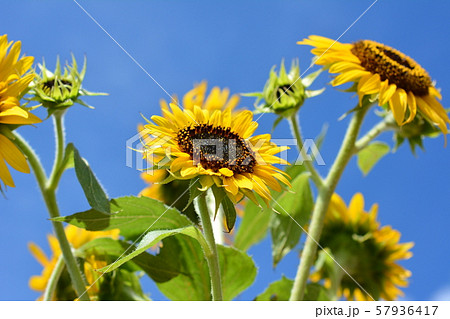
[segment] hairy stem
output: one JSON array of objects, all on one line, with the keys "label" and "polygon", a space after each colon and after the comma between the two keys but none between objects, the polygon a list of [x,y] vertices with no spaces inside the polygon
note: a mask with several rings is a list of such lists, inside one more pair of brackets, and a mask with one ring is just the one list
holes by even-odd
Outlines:
[{"label": "hairy stem", "polygon": [[340,149],[336,158],[324,182],[323,187],[319,189],[317,200],[313,212],[308,235],[295,279],[290,298],[291,301],[303,299],[310,270],[314,262],[320,237],[322,231],[324,219],[328,208],[331,197],[334,192],[340,178],[353,153],[355,143],[364,117],[369,107],[366,105],[355,111],[346,133]]},{"label": "hairy stem", "polygon": [[369,131],[355,142],[354,152],[355,154],[362,150],[364,148],[372,141],[378,136],[382,133],[389,130],[394,130],[396,127],[392,116],[387,116],[386,118],[378,123]]},{"label": "hairy stem", "polygon": [[[56,184],[54,189],[48,187],[49,183],[46,177],[45,172],[39,159],[35,152],[23,138],[17,133],[13,132],[12,134],[14,141],[20,148],[27,158],[34,173],[49,214],[51,218],[58,217],[60,216],[55,194]],[[72,251],[70,244],[67,239],[62,223],[51,221],[57,238],[60,245],[63,257],[76,292],[81,295],[80,300],[89,300],[88,294],[84,294],[85,290],[85,284],[82,275]],[[58,148],[65,146],[58,141],[62,136],[57,135],[57,149],[56,153],[59,154],[64,151]]]},{"label": "hairy stem", "polygon": [[319,173],[316,170],[312,162],[307,160],[308,156],[305,151],[303,146],[303,142],[298,121],[297,114],[291,116],[289,120],[291,128],[292,133],[296,139],[297,143],[298,150],[303,160],[303,166],[304,164],[311,175],[311,178],[319,190],[323,185],[323,180]]},{"label": "hairy stem", "polygon": [[222,293],[222,289],[220,272],[219,261],[217,250],[211,219],[206,200],[206,195],[207,194],[203,193],[195,198],[195,206],[198,214],[199,214],[201,222],[203,228],[203,232],[207,243],[210,249],[210,253],[205,252],[205,256],[207,260],[210,275],[211,279],[211,283],[212,295],[213,301],[219,301],[223,300]]},{"label": "hairy stem", "polygon": [[58,281],[63,270],[65,265],[64,260],[62,255],[60,255],[56,263],[51,275],[49,279],[44,293],[43,300],[44,301],[51,301],[55,292],[57,285]]}]

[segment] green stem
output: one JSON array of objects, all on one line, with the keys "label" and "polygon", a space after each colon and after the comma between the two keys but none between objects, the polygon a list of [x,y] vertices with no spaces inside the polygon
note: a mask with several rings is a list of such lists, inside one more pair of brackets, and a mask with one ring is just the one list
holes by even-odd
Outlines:
[{"label": "green stem", "polygon": [[394,130],[396,127],[392,116],[387,116],[386,118],[378,123],[369,131],[362,137],[358,139],[355,143],[354,153],[356,154],[364,148],[379,135],[384,132],[390,130]]},{"label": "green stem", "polygon": [[[55,189],[47,188],[48,182],[44,170],[37,155],[29,145],[18,133],[12,132],[12,137],[16,145],[18,145],[27,158],[35,175],[45,203],[50,216],[52,218],[60,216],[56,198]],[[71,249],[70,243],[68,241],[62,223],[51,221],[57,238],[60,245],[63,257],[76,292],[81,295],[80,300],[89,300],[88,294],[84,294],[85,290],[85,284],[79,268]],[[58,139],[61,137],[57,135],[57,149],[61,146]],[[57,150],[57,154],[62,151]]]},{"label": "green stem", "polygon": [[55,292],[57,285],[58,281],[63,270],[65,265],[62,255],[60,255],[56,263],[51,275],[49,279],[44,293],[43,300],[46,301],[51,301]]},{"label": "green stem", "polygon": [[47,189],[56,190],[60,178],[64,169],[62,165],[64,158],[65,141],[64,122],[64,114],[62,113],[55,112],[53,116],[55,132],[56,140],[56,151],[54,163],[50,176],[47,183]]},{"label": "green stem", "polygon": [[316,171],[312,162],[307,160],[308,156],[305,151],[303,145],[303,141],[301,135],[297,114],[290,116],[289,120],[292,132],[297,142],[297,146],[301,156],[303,160],[303,163],[311,174],[311,178],[315,184],[319,190],[323,185],[323,180],[319,173]]},{"label": "green stem", "polygon": [[350,123],[338,154],[324,182],[323,186],[319,191],[316,203],[313,212],[308,235],[295,279],[290,298],[291,301],[303,299],[310,270],[316,257],[317,247],[319,242],[324,220],[329,204],[331,197],[334,192],[340,178],[353,153],[355,142],[363,120],[369,106],[365,105],[356,111]]},{"label": "green stem", "polygon": [[205,256],[207,260],[211,281],[212,295],[213,301],[219,301],[223,300],[222,293],[222,289],[220,271],[218,254],[212,226],[211,219],[208,209],[206,199],[206,195],[207,194],[203,193],[195,198],[195,205],[200,218],[203,229],[203,232],[207,243],[210,249],[210,253],[205,252]]}]

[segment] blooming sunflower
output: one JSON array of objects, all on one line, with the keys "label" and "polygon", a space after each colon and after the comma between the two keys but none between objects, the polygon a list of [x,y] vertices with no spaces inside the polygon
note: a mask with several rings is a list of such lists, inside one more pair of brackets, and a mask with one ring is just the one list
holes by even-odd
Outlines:
[{"label": "blooming sunflower", "polygon": [[310,45],[314,47],[311,52],[318,57],[315,63],[327,67],[330,73],[338,73],[331,83],[335,86],[350,82],[355,83],[360,102],[365,95],[370,95],[372,99],[377,98],[379,106],[388,105],[398,125],[402,125],[412,121],[419,111],[428,121],[438,126],[443,133],[447,134],[450,121],[447,113],[439,101],[442,97],[439,91],[434,85],[428,73],[416,61],[402,53],[386,45],[368,40],[361,40],[351,44],[340,43],[324,37],[313,35],[297,44]]},{"label": "blooming sunflower", "polygon": [[257,123],[253,121],[253,113],[249,111],[242,111],[238,113],[232,113],[230,109],[211,111],[194,106],[192,111],[188,109],[181,110],[176,104],[170,104],[170,110],[163,108],[163,116],[152,116],[150,122],[145,127],[152,139],[146,139],[144,156],[167,170],[173,179],[191,179],[198,177],[204,191],[214,185],[224,189],[231,200],[236,203],[246,196],[257,202],[252,190],[267,202],[270,198],[270,192],[268,186],[277,191],[281,190],[280,181],[286,185],[290,185],[285,173],[271,164],[287,164],[287,162],[274,155],[288,148],[278,146],[271,142],[269,134],[259,135],[251,137],[257,127]]},{"label": "blooming sunflower", "polygon": [[[167,178],[170,174],[164,169],[154,169],[151,175],[145,172],[141,174],[141,178],[150,185],[141,191],[140,195],[160,200],[169,205],[174,204],[178,209],[183,210],[188,202],[189,194],[186,195],[185,198],[179,198],[188,186],[190,182],[180,180],[162,184],[156,183]],[[202,108],[210,111],[227,109],[234,110],[239,102],[239,96],[235,94],[230,97],[230,92],[228,88],[221,89],[217,86],[212,88],[207,96],[207,82],[203,81],[199,84],[194,85],[194,88],[185,94],[182,99],[182,104],[183,108],[193,111],[195,104]],[[170,105],[163,98],[160,102],[161,109],[168,111]],[[186,212],[189,217],[196,220],[197,216],[194,211],[191,212],[192,208],[187,208]],[[141,126],[137,129],[141,132],[145,132],[144,128]],[[144,138],[148,134],[142,133]],[[178,102],[175,95],[174,100]]]},{"label": "blooming sunflower", "polygon": [[[376,204],[371,207],[370,212],[364,212],[364,199],[362,194],[358,193],[353,196],[348,207],[339,195],[334,194],[325,218],[320,245],[329,250],[336,260],[352,278],[343,272],[334,262],[330,263],[341,275],[339,295],[348,299],[365,300],[377,299],[394,300],[399,296],[404,295],[398,287],[408,286],[407,278],[411,276],[410,272],[398,264],[399,260],[411,258],[412,254],[409,250],[414,243],[399,243],[401,233],[389,226],[380,226],[376,219],[378,208]],[[325,285],[330,287],[333,270],[328,267],[321,267],[310,277],[314,282],[325,278]],[[371,295],[369,296],[363,291],[361,287]]]},{"label": "blooming sunflower", "polygon": [[[61,250],[57,238],[53,235],[48,235],[48,240],[50,248],[52,252],[52,256],[48,258],[39,246],[34,243],[29,243],[29,248],[32,254],[36,259],[44,268],[40,276],[36,275],[31,277],[29,281],[30,288],[43,293],[47,286],[49,279],[53,272],[57,262],[61,255]],[[68,225],[65,229],[66,236],[69,242],[74,249],[78,249],[85,244],[97,238],[106,237],[117,239],[119,236],[119,230],[103,231],[90,232],[72,225]],[[86,279],[90,286],[100,275],[94,270],[107,265],[104,261],[97,259],[92,255],[85,259],[84,267]],[[66,284],[59,284],[58,289],[54,298],[57,300],[72,300],[76,298],[75,293],[71,287],[69,278],[61,278],[61,282],[66,281]],[[98,286],[95,285],[88,290],[88,294],[93,298],[98,292]],[[42,300],[43,296],[38,299]]]},{"label": "blooming sunflower", "polygon": [[34,60],[34,57],[25,57],[19,58],[21,47],[21,42],[8,42],[7,34],[0,37],[0,179],[5,185],[13,187],[15,186],[14,182],[8,169],[6,163],[18,171],[26,173],[30,172],[28,165],[24,156],[12,142],[1,133],[9,130],[15,126],[19,125],[39,123],[41,120],[26,109],[20,106],[19,100],[26,91],[29,84],[34,79],[34,74],[28,72]]}]

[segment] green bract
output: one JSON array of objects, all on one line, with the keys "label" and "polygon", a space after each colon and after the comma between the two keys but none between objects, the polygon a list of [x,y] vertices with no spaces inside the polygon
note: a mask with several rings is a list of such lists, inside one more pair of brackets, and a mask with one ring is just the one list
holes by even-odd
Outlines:
[{"label": "green bract", "polygon": [[417,145],[424,151],[423,142],[423,137],[437,137],[442,133],[439,128],[438,128],[432,124],[420,114],[417,114],[413,121],[404,125],[398,127],[394,134],[394,138],[395,144],[394,150],[396,150],[404,141],[406,138],[408,140],[412,153],[415,154],[415,149]]},{"label": "green bract", "polygon": [[[293,60],[289,73],[287,73],[284,64],[283,60],[281,64],[279,74],[275,73],[275,66],[271,69],[269,77],[262,92],[258,92],[243,94],[246,96],[254,96],[258,98],[255,103],[255,113],[274,113],[284,117],[289,117],[296,113],[303,104],[306,98],[312,97],[321,94],[324,89],[312,91],[310,90],[306,90],[313,82],[321,72],[321,70],[314,72],[302,79],[301,80],[299,64],[297,60]],[[263,103],[259,104],[262,99]]]},{"label": "green bract", "polygon": [[82,88],[82,82],[84,78],[86,70],[86,58],[84,59],[84,63],[81,72],[78,71],[78,66],[75,58],[72,54],[72,65],[66,64],[63,74],[62,72],[59,57],[57,59],[55,72],[52,72],[46,68],[45,61],[39,67],[41,71],[38,77],[32,83],[32,88],[30,94],[35,96],[30,100],[38,101],[45,107],[46,107],[50,115],[57,110],[64,110],[76,103],[80,104],[89,108],[93,108],[80,99],[81,96],[85,96],[108,95],[105,93],[100,93],[90,92]]}]

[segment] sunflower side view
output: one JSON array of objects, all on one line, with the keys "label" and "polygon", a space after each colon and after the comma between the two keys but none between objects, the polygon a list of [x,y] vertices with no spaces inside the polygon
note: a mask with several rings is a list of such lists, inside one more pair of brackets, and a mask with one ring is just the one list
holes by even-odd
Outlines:
[{"label": "sunflower side view", "polygon": [[448,132],[448,125],[450,121],[447,113],[440,102],[442,98],[441,94],[434,84],[427,72],[416,61],[395,49],[380,43],[369,40],[361,40],[351,44],[347,44],[336,42],[331,39],[314,35],[297,43],[299,44],[313,46],[312,53],[317,56],[315,63],[324,66],[330,73],[339,74],[330,82],[334,87],[350,82],[354,83],[352,89],[357,92],[361,104],[363,97],[367,95],[373,100],[377,100],[380,106],[386,106],[392,113],[396,122],[399,126],[409,123],[420,113],[427,120],[437,126],[445,136]]}]

